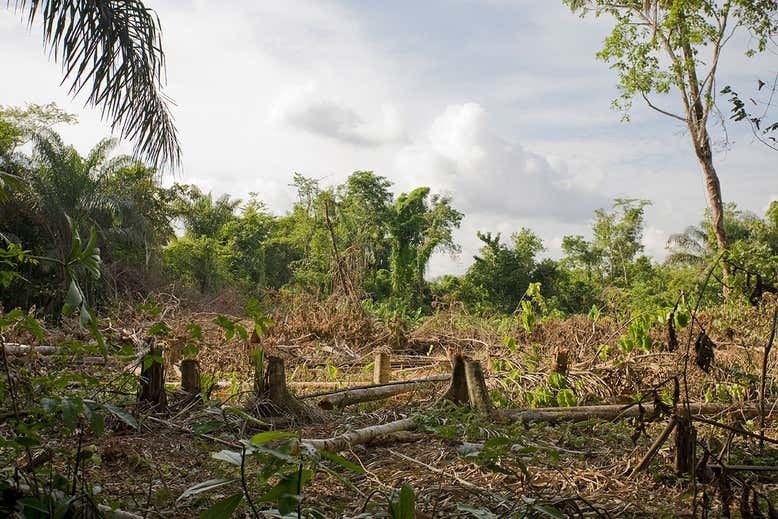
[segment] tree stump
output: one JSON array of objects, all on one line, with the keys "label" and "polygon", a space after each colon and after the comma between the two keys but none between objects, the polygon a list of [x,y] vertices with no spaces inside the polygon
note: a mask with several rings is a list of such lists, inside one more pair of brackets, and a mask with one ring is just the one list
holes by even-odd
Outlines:
[{"label": "tree stump", "polygon": [[687,416],[680,416],[677,421],[674,440],[675,448],[675,456],[674,463],[677,474],[693,474],[696,463],[696,430],[692,424],[691,418]]},{"label": "tree stump", "polygon": [[255,395],[255,400],[253,404],[254,409],[260,417],[275,416],[282,414],[289,415],[301,421],[307,422],[320,420],[323,416],[323,412],[305,404],[289,393],[286,383],[284,361],[280,357],[268,356],[261,393]]},{"label": "tree stump", "polygon": [[450,386],[441,398],[441,400],[447,400],[459,405],[467,404],[469,402],[468,385],[465,372],[465,361],[460,351],[449,355],[452,366],[452,372]]},{"label": "tree stump", "polygon": [[142,362],[143,363],[140,375],[137,401],[140,408],[150,409],[161,412],[167,409],[167,402],[164,381],[164,363],[160,350],[152,347],[148,354],[143,357]]},{"label": "tree stump", "polygon": [[181,363],[181,386],[184,391],[191,394],[199,394],[201,389],[200,386],[200,378],[199,365],[197,361],[193,359],[184,359]]},{"label": "tree stump", "polygon": [[377,352],[375,356],[374,363],[373,384],[384,384],[389,382],[391,378],[391,369],[390,354],[387,352]]},{"label": "tree stump", "polygon": [[567,376],[569,367],[569,349],[563,348],[558,350],[556,354],[555,365],[553,371],[561,374],[562,375]]},{"label": "tree stump", "polygon": [[490,416],[492,412],[492,406],[481,365],[479,361],[467,361],[465,364],[465,371],[468,394],[471,406],[477,408],[484,416]]}]

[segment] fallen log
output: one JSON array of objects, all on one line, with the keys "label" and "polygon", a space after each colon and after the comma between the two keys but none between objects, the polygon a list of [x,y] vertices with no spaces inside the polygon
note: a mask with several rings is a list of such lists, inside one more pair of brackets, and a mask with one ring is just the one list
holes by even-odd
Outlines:
[{"label": "fallen log", "polygon": [[346,449],[352,446],[366,443],[372,441],[381,436],[397,432],[410,430],[416,428],[416,423],[415,418],[411,417],[384,424],[359,429],[329,438],[323,439],[304,439],[300,442],[302,446],[306,446],[311,449],[320,450],[326,450],[332,452],[338,452]]},{"label": "fallen log", "polygon": [[[327,381],[290,381],[286,383],[289,387],[304,388],[308,387],[319,388],[335,388],[335,391],[339,391],[344,388],[355,387],[366,387],[366,381],[343,381],[339,382]],[[298,398],[311,398],[311,395],[298,395]],[[313,395],[317,397],[321,395]]]},{"label": "fallen log", "polygon": [[[656,417],[656,413],[652,402],[640,405],[601,405],[570,407],[500,410],[499,414],[503,419],[517,421],[525,423],[536,422],[585,421],[591,419],[613,420],[643,416],[648,419]],[[728,412],[746,418],[758,417],[759,409],[755,406],[734,407],[730,405],[703,403],[689,403],[689,412],[693,416],[715,415]],[[678,410],[681,415],[686,415],[684,404],[679,404]]]},{"label": "fallen log", "polygon": [[61,349],[58,347],[47,345],[34,346],[17,343],[5,343],[4,345],[5,353],[9,355],[25,355],[31,353],[36,353],[42,355],[52,355],[58,352]]},{"label": "fallen log", "polygon": [[449,375],[441,375],[422,379],[409,380],[409,381],[369,386],[361,388],[352,388],[336,392],[321,396],[318,401],[318,407],[329,410],[357,403],[384,399],[397,395],[413,391],[423,384],[445,381],[449,379]]}]

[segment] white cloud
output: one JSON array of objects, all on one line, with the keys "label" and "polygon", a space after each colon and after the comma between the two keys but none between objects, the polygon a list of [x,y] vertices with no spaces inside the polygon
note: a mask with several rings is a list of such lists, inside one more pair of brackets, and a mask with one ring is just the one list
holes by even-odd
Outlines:
[{"label": "white cloud", "polygon": [[433,122],[424,138],[400,151],[396,160],[396,169],[415,180],[454,194],[455,204],[469,214],[488,214],[501,218],[524,218],[533,220],[577,221],[590,216],[592,211],[608,201],[594,192],[595,185],[590,185],[588,190],[579,189],[574,175],[570,175],[564,161],[557,157],[552,158],[526,150],[520,143],[508,141],[495,134],[490,128],[488,115],[478,103],[465,103],[447,107]]},{"label": "white cloud", "polygon": [[303,131],[357,145],[372,146],[399,141],[405,136],[398,111],[393,105],[382,105],[380,112],[367,120],[347,105],[324,98],[318,91],[315,85],[311,84],[301,88],[293,89],[282,94],[271,109],[271,120],[278,123],[286,124]]},{"label": "white cloud", "polygon": [[662,261],[667,254],[666,246],[668,237],[669,237],[667,232],[654,226],[649,226],[645,228],[643,236],[642,243],[645,248],[645,254],[653,258],[657,261]]}]

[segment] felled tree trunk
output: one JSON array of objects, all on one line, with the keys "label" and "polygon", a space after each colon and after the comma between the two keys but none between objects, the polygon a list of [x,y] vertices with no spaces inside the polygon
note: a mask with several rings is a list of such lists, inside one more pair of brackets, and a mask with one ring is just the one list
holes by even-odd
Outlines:
[{"label": "felled tree trunk", "polygon": [[138,401],[139,407],[160,412],[167,409],[167,401],[164,382],[164,362],[160,351],[152,346],[148,354],[143,357],[139,383]]},{"label": "felled tree trunk", "polygon": [[200,378],[199,365],[197,361],[193,359],[183,359],[181,365],[181,386],[184,391],[191,394],[198,394],[200,391]]},{"label": "felled tree trunk", "polygon": [[290,394],[286,385],[284,361],[279,357],[268,356],[262,387],[263,391],[255,396],[254,409],[260,416],[272,416],[282,414],[290,415],[301,421],[315,421],[322,417],[319,410],[309,407]]},{"label": "felled tree trunk", "polygon": [[384,399],[397,395],[413,391],[425,384],[448,380],[449,377],[445,375],[440,375],[422,379],[410,380],[406,382],[397,382],[374,386],[359,388],[348,389],[331,393],[326,395],[321,395],[318,401],[318,407],[329,410],[338,407],[340,408],[352,404]]},{"label": "felled tree trunk", "polygon": [[465,362],[461,353],[455,353],[450,356],[452,367],[451,382],[448,389],[441,398],[441,400],[447,400],[459,405],[467,404],[469,402],[468,387],[465,371]]},{"label": "felled tree trunk", "polygon": [[481,365],[479,361],[467,361],[465,364],[465,372],[468,395],[471,406],[479,410],[485,416],[490,416],[492,412],[492,406]]},{"label": "felled tree trunk", "polygon": [[400,420],[380,425],[363,428],[348,432],[331,438],[323,439],[306,439],[300,440],[302,444],[314,449],[336,452],[349,448],[350,446],[367,443],[383,435],[412,429],[416,427],[416,420],[413,418],[406,418]]},{"label": "felled tree trunk", "polygon": [[[652,403],[642,404],[642,409],[636,405],[626,406],[619,404],[613,404],[586,406],[525,409],[512,409],[502,410],[498,413],[507,420],[520,421],[524,423],[537,422],[545,422],[552,423],[566,421],[584,421],[592,419],[612,420],[643,416],[645,420],[655,419],[657,411]],[[757,406],[745,406],[734,409],[730,406],[721,404],[695,403],[688,404],[691,416],[715,415],[729,411],[735,411],[740,416],[751,418],[758,416],[759,410]],[[679,405],[678,411],[681,416],[688,416],[684,405]]]}]

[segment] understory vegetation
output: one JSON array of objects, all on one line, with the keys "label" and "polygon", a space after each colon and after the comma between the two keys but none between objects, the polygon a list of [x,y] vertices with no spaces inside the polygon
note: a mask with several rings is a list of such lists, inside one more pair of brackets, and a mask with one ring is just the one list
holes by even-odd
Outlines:
[{"label": "understory vegetation", "polygon": [[[295,173],[296,203],[285,215],[272,214],[255,192],[246,200],[205,192],[196,185],[164,185],[157,170],[137,159],[113,154],[114,141],[101,141],[84,157],[57,134],[54,127],[75,121],[53,105],[0,109],[0,396],[0,513],[27,517],[70,516],[281,517],[588,517],[706,515],[776,517],[776,360],[770,354],[776,330],[776,274],[778,270],[778,201],[760,215],[725,205],[726,251],[720,250],[709,215],[669,238],[667,259],[660,264],[643,253],[644,199],[619,199],[592,214],[591,237],[564,236],[560,259],[545,257],[543,240],[527,227],[507,236],[483,229],[480,252],[462,276],[426,277],[432,255],[461,251],[453,235],[464,217],[453,197],[436,194],[432,185],[397,194],[389,180],[371,171],[357,171],[334,187]],[[691,461],[681,455],[691,442]],[[372,387],[337,392],[364,383]]]}]

